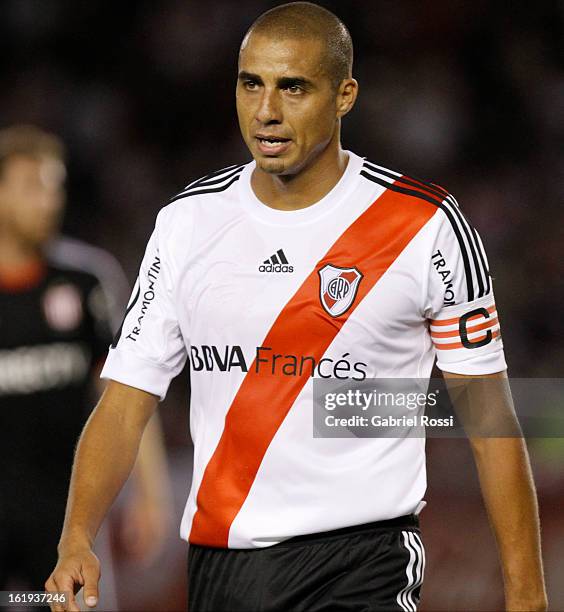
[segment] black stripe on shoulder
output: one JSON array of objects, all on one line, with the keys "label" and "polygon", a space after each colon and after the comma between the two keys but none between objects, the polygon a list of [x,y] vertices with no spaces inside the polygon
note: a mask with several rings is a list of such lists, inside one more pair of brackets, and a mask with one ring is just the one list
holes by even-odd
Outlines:
[{"label": "black stripe on shoulder", "polygon": [[446,207],[450,209],[460,225],[466,237],[469,246],[472,259],[476,273],[476,277],[478,285],[478,295],[475,297],[481,297],[486,294],[484,281],[488,275],[482,258],[478,255],[479,249],[475,239],[475,231],[457,206],[447,197],[444,202]]},{"label": "black stripe on shoulder", "polygon": [[481,297],[488,294],[491,289],[491,282],[484,255],[476,230],[469,222],[462,212],[455,198],[445,189],[433,183],[426,182],[418,178],[406,175],[397,176],[400,173],[393,173],[373,164],[369,161],[365,161],[364,166],[373,172],[378,173],[403,184],[408,185],[434,196],[441,200],[445,206],[451,209],[453,215],[457,221],[461,230],[466,237],[475,271],[477,283],[478,293],[477,297]]},{"label": "black stripe on shoulder", "polygon": [[229,166],[228,166],[212,172],[189,183],[184,189],[188,189],[196,184],[203,182],[218,176],[241,166],[241,164],[234,164]]},{"label": "black stripe on shoulder", "polygon": [[227,167],[209,174],[191,183],[171,199],[171,202],[174,201],[196,189],[213,185],[218,185],[223,182],[228,180],[237,175],[244,169],[245,165],[243,164],[236,165]]},{"label": "black stripe on shoulder", "polygon": [[[221,192],[227,189],[240,178],[239,173],[226,183],[218,187],[206,189],[197,189],[185,191],[172,198],[168,203],[172,203],[183,198],[190,197],[190,196]],[[200,186],[205,187],[206,183]]]},{"label": "black stripe on shoulder", "polygon": [[204,186],[208,186],[218,184],[229,179],[234,176],[238,174],[243,170],[244,166],[241,166],[228,173],[222,175],[217,178],[211,178],[205,181],[201,181],[190,187],[188,190],[189,191],[196,188]]},{"label": "black stripe on shoulder", "polygon": [[[396,183],[391,183],[381,177],[379,177],[365,169],[359,173],[365,178],[383,187],[395,192],[422,199],[440,208],[445,214],[450,222],[460,247],[465,273],[468,296],[468,301],[474,301],[474,291],[471,273],[470,262],[465,244],[457,224],[450,209],[445,206],[442,200],[433,195],[418,188],[417,190],[402,186]],[[395,181],[400,182],[400,178],[392,174],[384,173]],[[378,170],[379,174],[382,171]]]},{"label": "black stripe on shoulder", "polygon": [[217,171],[211,173],[189,184],[185,189],[186,190],[205,184],[212,184],[230,176],[237,172],[241,171],[244,167],[244,164],[236,164]]},{"label": "black stripe on shoulder", "polygon": [[417,178],[405,175],[399,175],[397,174],[376,166],[370,162],[366,161],[364,167],[373,172],[381,174],[394,180],[421,190],[442,200],[448,195],[448,192],[441,187],[435,186],[431,183],[427,183]]},{"label": "black stripe on shoulder", "polygon": [[[463,213],[458,203],[452,194],[448,193],[446,200],[451,206],[463,225],[469,230],[472,238],[472,243],[468,237],[469,244],[473,244],[473,258],[478,276],[479,292],[478,298],[491,293],[491,280],[489,270],[486,262],[486,258],[482,243],[476,230]],[[479,260],[479,265],[476,257],[476,252]],[[483,276],[483,284],[481,281]]]},{"label": "black stripe on shoulder", "polygon": [[491,284],[489,272],[486,264],[485,257],[477,232],[465,216],[453,195],[446,191],[445,205],[450,207],[464,231],[471,253],[475,269],[478,286],[478,298],[488,294],[491,290]]},{"label": "black stripe on shoulder", "polygon": [[483,295],[487,295],[492,291],[490,273],[486,263],[486,259],[482,244],[475,228],[471,225],[470,227],[473,234],[474,239],[477,246],[479,256],[484,272],[486,284],[485,290]]},{"label": "black stripe on shoulder", "polygon": [[137,290],[134,297],[131,302],[127,307],[119,328],[114,337],[110,348],[116,348],[118,344],[122,334],[123,326],[128,315],[133,308],[136,304],[140,296],[140,285],[141,284],[137,283]]}]

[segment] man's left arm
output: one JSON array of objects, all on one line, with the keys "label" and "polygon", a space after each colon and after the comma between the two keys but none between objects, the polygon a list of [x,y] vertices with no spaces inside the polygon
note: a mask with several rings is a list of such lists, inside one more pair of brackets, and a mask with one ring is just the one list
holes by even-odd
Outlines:
[{"label": "man's left arm", "polygon": [[[174,508],[172,486],[160,416],[155,412],[145,428],[134,467],[130,478],[133,485],[122,509],[123,516],[120,522],[123,526],[119,534],[120,541],[131,558],[143,563],[148,566],[161,551],[174,519]],[[99,374],[101,368],[95,368],[94,382],[98,395],[102,395],[107,385],[105,380],[100,379]]]},{"label": "man's left arm", "polygon": [[[171,478],[167,458],[163,431],[159,414],[155,412],[145,428],[134,467],[130,477],[131,486],[121,509],[119,539],[129,557],[147,565],[161,552],[174,519],[174,510]],[[98,263],[92,271],[96,281],[87,299],[88,308],[92,323],[92,346],[96,363],[92,372],[94,388],[98,396],[102,396],[107,381],[100,379],[100,372],[114,334],[121,325],[122,313],[129,291],[124,274],[116,260],[110,254],[88,246],[93,261]]]},{"label": "man's left arm", "polygon": [[[541,551],[538,506],[528,452],[514,410],[506,372],[481,376],[466,376],[443,371],[444,376],[456,411],[464,424],[471,423],[467,430],[478,473],[483,498],[495,536],[500,557],[504,579],[506,610],[517,611],[543,611],[547,609],[547,599],[544,581]],[[467,391],[461,393],[461,386]]]}]

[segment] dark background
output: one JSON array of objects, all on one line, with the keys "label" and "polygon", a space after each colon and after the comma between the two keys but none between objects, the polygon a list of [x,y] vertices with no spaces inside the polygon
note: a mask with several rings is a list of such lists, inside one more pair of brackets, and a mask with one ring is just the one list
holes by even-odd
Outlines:
[{"label": "dark background", "polygon": [[[452,191],[484,240],[492,271],[510,375],[524,377],[561,377],[564,362],[562,244],[564,217],[564,3],[547,1],[387,1],[318,2],[340,16],[350,29],[355,46],[355,77],[360,81],[360,98],[343,125],[343,145],[382,165],[436,182]],[[68,208],[64,231],[112,251],[132,282],[157,212],[184,184],[212,170],[250,158],[239,136],[234,105],[237,50],[244,32],[257,15],[280,2],[208,0],[121,1],[3,0],[0,4],[0,127],[25,121],[56,132],[67,143],[69,155]],[[429,503],[423,517],[428,555],[428,578],[423,590],[422,610],[487,610],[502,606],[500,572],[465,441],[434,440],[429,442]],[[564,443],[563,439],[530,440],[544,524],[545,558],[552,609],[563,610],[564,522],[559,513],[564,497]],[[151,610],[183,606],[184,546],[173,538],[160,563],[151,568],[136,568],[123,559],[119,563],[122,604]],[[185,379],[180,380],[162,409],[180,513],[190,476]]]}]

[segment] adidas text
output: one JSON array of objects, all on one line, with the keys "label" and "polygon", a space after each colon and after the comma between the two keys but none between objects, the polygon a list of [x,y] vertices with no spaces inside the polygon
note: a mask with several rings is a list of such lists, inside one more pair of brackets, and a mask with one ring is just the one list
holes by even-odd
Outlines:
[{"label": "adidas text", "polygon": [[261,264],[259,267],[259,272],[274,273],[291,273],[294,271],[294,267],[290,265],[286,265],[278,264],[275,265],[271,264]]}]

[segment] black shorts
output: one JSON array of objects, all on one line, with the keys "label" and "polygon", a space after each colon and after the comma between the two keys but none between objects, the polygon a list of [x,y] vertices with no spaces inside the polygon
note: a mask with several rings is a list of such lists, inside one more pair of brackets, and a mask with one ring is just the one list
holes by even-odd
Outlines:
[{"label": "black shorts", "polygon": [[221,549],[190,545],[188,560],[189,591],[188,604],[189,612],[301,612],[336,612],[343,611],[358,612],[391,611],[414,612],[419,601],[425,563],[425,556],[417,517],[410,515],[394,519],[294,538],[273,546],[261,549]]}]

